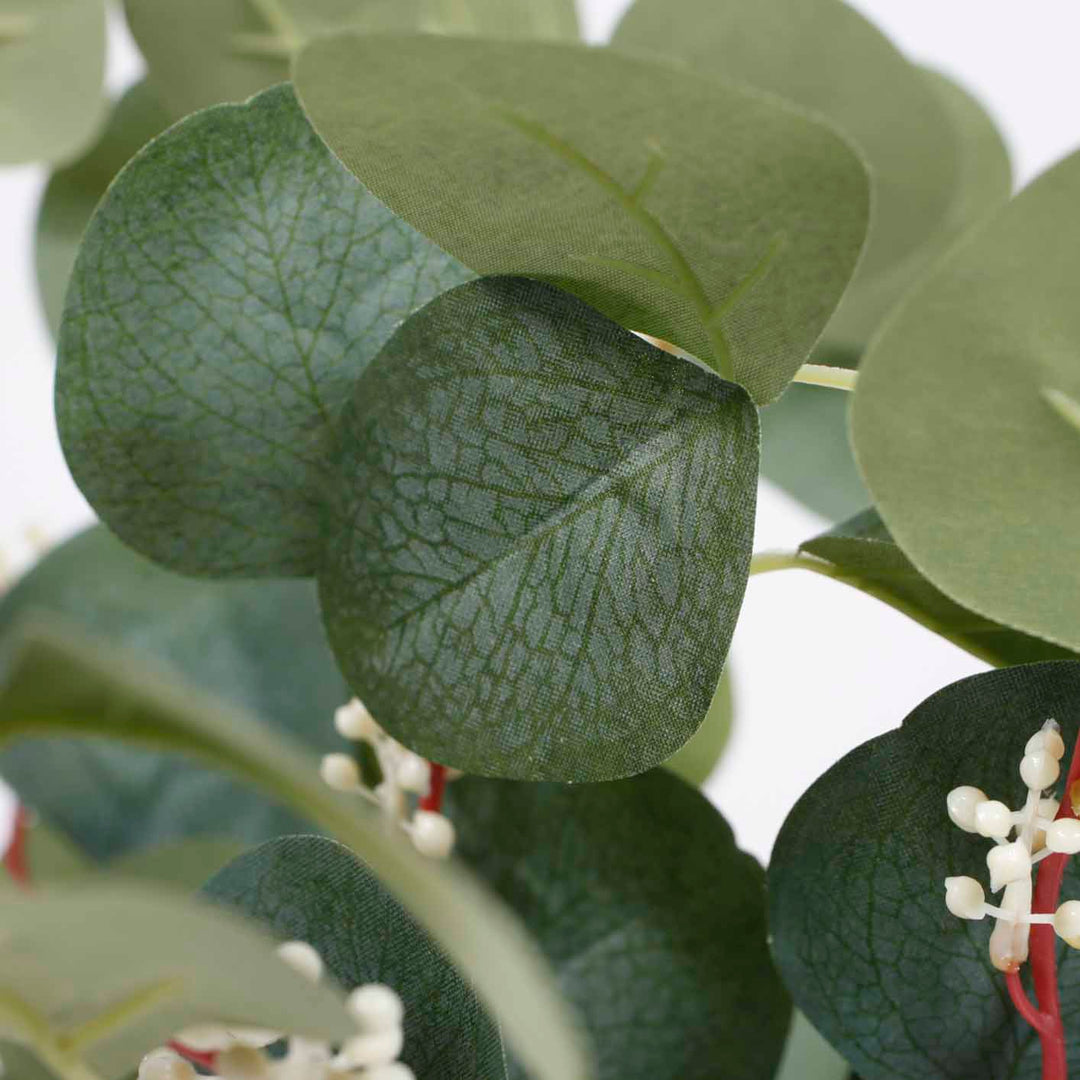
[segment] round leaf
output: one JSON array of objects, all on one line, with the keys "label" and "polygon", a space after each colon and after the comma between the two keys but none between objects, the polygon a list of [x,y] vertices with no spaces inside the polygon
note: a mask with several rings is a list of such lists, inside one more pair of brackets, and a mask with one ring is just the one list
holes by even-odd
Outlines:
[{"label": "round leaf", "polygon": [[[64,616],[108,642],[128,646],[176,670],[204,689],[249,710],[274,727],[292,733],[319,751],[340,748],[331,723],[333,711],[351,696],[324,640],[314,588],[310,582],[197,583],[160,569],[128,550],[102,528],[95,526],[50,554],[0,601],[0,636],[31,610]],[[230,836],[256,841],[307,827],[306,821],[231,780],[175,757],[107,742],[73,739],[19,744],[0,754],[0,772],[29,804],[96,858],[105,859],[191,836]]]},{"label": "round leaf", "polygon": [[984,617],[1075,650],[1080,648],[1080,568],[1072,538],[1080,533],[1080,505],[1073,495],[1080,470],[1080,431],[1055,410],[1047,395],[1054,390],[1080,399],[1080,306],[1076,305],[1075,284],[1080,274],[1080,157],[1077,153],[1041,177],[944,260],[898,308],[864,357],[854,403],[853,432],[858,461],[886,526],[915,567],[950,599]]},{"label": "round leaf", "polygon": [[313,574],[323,543],[322,507],[330,461],[337,448],[336,419],[358,375],[403,318],[430,298],[472,275],[387,211],[336,162],[308,125],[288,87],[278,87],[241,106],[219,106],[185,120],[143,150],[119,175],[90,224],[72,279],[59,348],[57,415],[62,444],[76,481],[105,522],[125,541],[163,565],[194,574],[254,576]]},{"label": "round leaf", "polygon": [[[944,797],[955,786],[971,784],[1014,807],[1027,795],[1017,770],[1026,742],[1049,716],[1059,720],[1067,747],[1076,742],[1080,662],[1060,661],[1020,666],[982,674],[953,683],[918,706],[899,729],[861,745],[821,777],[796,805],[780,833],[769,870],[770,924],[777,964],[797,1005],[866,1080],[985,1080],[989,1076],[1037,1080],[1040,1074],[1038,1039],[1010,1005],[1001,974],[991,966],[987,949],[992,921],[967,922],[946,911],[943,882],[947,876],[969,875],[986,882],[986,855],[991,841],[961,831],[948,820]],[[1080,965],[1072,950],[1064,950],[1061,985],[1070,1058],[1080,1061]],[[1080,896],[1080,874],[1071,860],[1062,898]]]},{"label": "round leaf", "polygon": [[290,837],[270,842],[238,858],[207,882],[203,892],[265,925],[280,940],[305,940],[319,952],[331,976],[346,989],[369,983],[382,983],[395,989],[405,1005],[405,1046],[400,1058],[425,1080],[504,1080],[506,1073],[504,1050],[498,1028],[482,1009],[475,995],[435,944],[352,852],[332,840],[309,837]]},{"label": "round leaf", "polygon": [[144,145],[168,125],[168,117],[144,83],[139,83],[126,93],[115,106],[100,140],[87,154],[76,162],[52,174],[39,209],[36,240],[36,273],[47,321],[54,334],[58,331],[68,282],[85,229],[95,208],[119,169]]},{"label": "round leaf", "polygon": [[580,1010],[598,1053],[597,1080],[772,1080],[790,1017],[789,1003],[770,962],[766,941],[762,871],[754,859],[736,848],[730,828],[703,796],[664,769],[631,780],[578,787],[515,784],[469,778],[450,786],[450,813],[458,829],[460,855],[528,924],[554,967],[563,993]]},{"label": "round leaf", "polygon": [[32,161],[63,162],[77,157],[93,139],[104,117],[105,23],[105,0],[0,0],[0,166]]},{"label": "round leaf", "polygon": [[392,209],[480,274],[520,274],[558,284],[626,327],[675,343],[744,385],[758,403],[776,398],[807,356],[850,277],[865,234],[869,183],[859,159],[837,132],[773,99],[664,65],[642,63],[607,50],[561,45],[342,34],[313,41],[299,56],[294,75],[305,110],[335,153]]},{"label": "round leaf", "polygon": [[553,286],[513,277],[467,283],[439,297],[404,325],[365,372],[343,420],[338,507],[319,586],[329,638],[349,682],[389,732],[426,757],[478,774],[528,779],[604,780],[643,771],[673,754],[698,729],[713,696],[743,595],[752,542],[757,466],[757,413],[744,391],[695,365],[668,356]]},{"label": "round leaf", "polygon": [[1075,657],[1070,651],[983,618],[953,602],[920,574],[897,546],[875,509],[868,509],[831,530],[802,544],[799,551],[815,557],[813,561],[796,563],[818,571],[875,596],[976,656],[996,666]]}]

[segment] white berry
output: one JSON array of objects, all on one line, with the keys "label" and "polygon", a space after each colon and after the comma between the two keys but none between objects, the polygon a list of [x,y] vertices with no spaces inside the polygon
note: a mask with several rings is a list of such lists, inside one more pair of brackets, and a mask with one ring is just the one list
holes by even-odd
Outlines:
[{"label": "white berry", "polygon": [[318,952],[308,942],[298,941],[289,941],[278,947],[277,954],[283,961],[300,974],[311,981],[316,983],[321,979],[323,971],[323,962]]},{"label": "white berry", "polygon": [[337,791],[354,792],[362,787],[359,768],[355,760],[349,755],[342,753],[332,753],[323,757],[320,769],[321,777],[326,784]]},{"label": "white berry", "polygon": [[960,786],[950,791],[947,797],[947,810],[951,821],[966,832],[972,833],[977,832],[975,820],[975,814],[977,806],[988,801],[987,796],[978,788],[971,786]]},{"label": "white berry", "polygon": [[381,1033],[398,1027],[402,1024],[404,1016],[404,1006],[398,994],[391,988],[382,984],[368,984],[355,989],[348,997],[346,1007],[357,1023],[362,1032],[366,1034]]},{"label": "white berry", "polygon": [[1073,948],[1080,948],[1080,901],[1070,900],[1061,904],[1055,913],[1054,926],[1056,933]]},{"label": "white berry", "polygon": [[994,800],[987,800],[975,805],[974,818],[976,830],[980,835],[990,838],[1006,838],[1013,827],[1012,811],[1004,803]]},{"label": "white berry", "polygon": [[977,920],[984,917],[985,893],[980,883],[974,878],[963,876],[945,878],[946,896],[945,900],[947,908],[953,915],[965,919]]},{"label": "white berry", "polygon": [[406,750],[400,757],[395,767],[395,776],[398,786],[404,790],[421,795],[425,795],[429,789],[430,779],[430,765],[425,759],[416,754]]},{"label": "white berry", "polygon": [[197,1074],[192,1066],[173,1051],[165,1048],[159,1048],[146,1055],[140,1064],[138,1072],[138,1080],[197,1080]]},{"label": "white berry", "polygon": [[334,724],[337,731],[343,738],[353,741],[373,741],[382,731],[362,702],[355,698],[348,703],[338,708],[334,715]]},{"label": "white berry", "polygon": [[1060,766],[1058,760],[1046,750],[1039,750],[1025,755],[1020,764],[1020,774],[1024,783],[1029,789],[1042,790],[1054,784],[1060,774]]},{"label": "white berry", "polygon": [[1056,725],[1045,727],[1030,738],[1025,748],[1025,755],[1031,754],[1041,750],[1050,753],[1055,759],[1060,761],[1066,752],[1064,742]]},{"label": "white berry", "polygon": [[1018,840],[1012,843],[996,846],[990,850],[986,858],[991,877],[990,884],[991,892],[996,892],[1004,886],[1030,876],[1032,867],[1030,854],[1024,843]]},{"label": "white berry", "polygon": [[456,839],[455,829],[451,821],[442,814],[431,811],[417,811],[413,816],[411,834],[412,841],[417,851],[426,856],[436,858],[447,858],[453,850]]},{"label": "white berry", "polygon": [[1052,823],[1046,830],[1046,845],[1051,851],[1056,853],[1075,854],[1080,852],[1080,821],[1074,818],[1063,818]]}]

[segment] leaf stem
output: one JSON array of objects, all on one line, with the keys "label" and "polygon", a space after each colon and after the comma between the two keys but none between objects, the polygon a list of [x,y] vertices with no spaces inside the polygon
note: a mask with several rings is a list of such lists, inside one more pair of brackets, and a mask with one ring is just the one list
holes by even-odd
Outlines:
[{"label": "leaf stem", "polygon": [[70,1052],[80,1052],[117,1032],[147,1013],[155,1010],[163,1002],[177,995],[182,987],[178,979],[165,979],[136,992],[114,1006],[61,1035],[58,1041]]},{"label": "leaf stem", "polygon": [[803,364],[793,378],[793,382],[853,392],[856,387],[858,376],[857,370],[818,364]]}]

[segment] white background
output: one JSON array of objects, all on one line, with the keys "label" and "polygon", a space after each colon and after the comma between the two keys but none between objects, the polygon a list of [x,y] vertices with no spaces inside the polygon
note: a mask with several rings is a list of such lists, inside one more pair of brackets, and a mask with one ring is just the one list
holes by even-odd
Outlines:
[{"label": "white background", "polygon": [[[736,726],[727,752],[707,791],[732,822],[741,845],[766,860],[784,815],[812,780],[852,747],[891,727],[928,694],[983,665],[869,598],[817,576],[791,570],[751,581],[731,657],[737,689]],[[1080,144],[1080,67],[1075,50],[1080,36],[1080,3],[1069,0],[851,0],[914,58],[958,77],[985,102],[1007,135],[1020,184]],[[51,344],[40,315],[32,275],[32,225],[45,174],[37,167],[0,170],[0,556],[11,570],[26,566],[42,541],[60,541],[92,518],[71,482],[57,446],[51,407]],[[756,548],[789,548],[818,531],[824,522],[776,490],[762,484]],[[110,41],[109,86],[114,94],[138,76],[141,61],[117,19]],[[624,0],[583,0],[582,9],[590,40],[602,40],[626,5]]]}]

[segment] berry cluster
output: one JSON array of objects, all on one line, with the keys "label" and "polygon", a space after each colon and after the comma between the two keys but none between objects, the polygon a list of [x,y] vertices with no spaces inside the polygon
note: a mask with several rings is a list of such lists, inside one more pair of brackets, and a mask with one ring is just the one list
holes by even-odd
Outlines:
[{"label": "berry cluster", "polygon": [[[1062,903],[1054,914],[1032,913],[1032,868],[1048,855],[1080,853],[1080,822],[1074,818],[1057,818],[1059,802],[1045,794],[1057,781],[1065,748],[1057,723],[1049,719],[1027,743],[1018,771],[1028,791],[1023,808],[1015,811],[973,786],[960,786],[949,792],[946,800],[949,817],[961,829],[996,841],[987,856],[991,893],[1004,889],[1000,907],[987,903],[982,885],[974,878],[963,876],[945,878],[946,904],[950,912],[963,919],[978,920],[990,915],[997,920],[989,945],[991,961],[1000,971],[1013,971],[1028,958],[1029,929],[1032,924],[1050,924],[1069,945],[1080,949],[1080,901],[1073,900]],[[1008,839],[1015,829],[1015,839]]]},{"label": "berry cluster", "polygon": [[[404,1045],[404,1008],[400,998],[389,986],[371,983],[354,989],[345,1004],[357,1025],[357,1034],[345,1042],[336,1052],[325,1042],[284,1035],[275,1031],[204,1024],[182,1030],[171,1046],[155,1049],[142,1060],[137,1080],[416,1080],[411,1068],[397,1060]],[[305,942],[295,941],[279,946],[278,955],[298,972],[315,983],[323,977],[323,962],[317,951]],[[216,1076],[199,1078],[188,1057],[212,1067]],[[288,1044],[284,1056],[270,1057],[266,1048],[285,1039]]]}]

